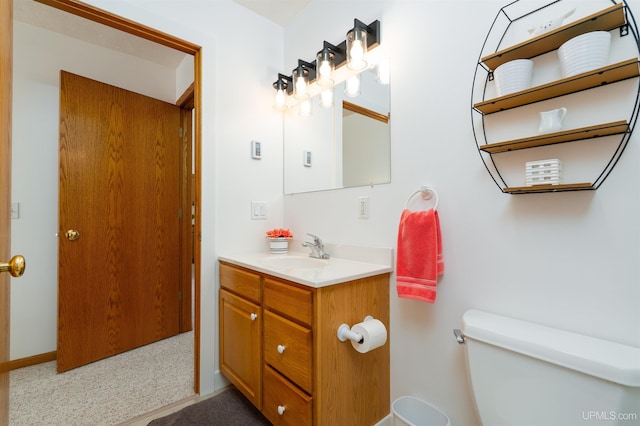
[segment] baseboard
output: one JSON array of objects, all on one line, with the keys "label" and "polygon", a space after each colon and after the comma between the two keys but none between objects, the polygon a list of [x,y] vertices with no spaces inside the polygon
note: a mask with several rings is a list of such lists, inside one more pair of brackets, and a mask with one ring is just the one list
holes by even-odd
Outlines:
[{"label": "baseboard", "polygon": [[392,426],[393,424],[393,416],[391,413],[384,418],[379,421],[375,426]]},{"label": "baseboard", "polygon": [[13,370],[31,366],[43,363],[57,360],[57,350],[52,352],[46,353],[32,356],[9,361],[9,370]]}]

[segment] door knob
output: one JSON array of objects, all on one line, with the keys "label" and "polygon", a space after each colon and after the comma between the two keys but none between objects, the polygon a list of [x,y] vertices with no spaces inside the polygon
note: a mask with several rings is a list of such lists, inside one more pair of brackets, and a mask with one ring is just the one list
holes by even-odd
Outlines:
[{"label": "door knob", "polygon": [[80,235],[79,231],[72,229],[65,231],[65,236],[68,240],[72,241],[77,240],[80,236]]},{"label": "door knob", "polygon": [[0,263],[0,272],[8,272],[14,277],[18,277],[22,276],[25,270],[26,266],[26,262],[23,256],[19,255],[15,255],[8,263]]}]

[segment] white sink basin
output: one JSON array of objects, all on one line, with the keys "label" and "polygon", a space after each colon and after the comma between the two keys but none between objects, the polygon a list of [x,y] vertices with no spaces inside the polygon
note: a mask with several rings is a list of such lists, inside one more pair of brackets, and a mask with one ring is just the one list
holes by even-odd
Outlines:
[{"label": "white sink basin", "polygon": [[296,256],[286,255],[284,256],[273,256],[264,259],[265,264],[267,264],[271,267],[275,268],[292,269],[309,269],[322,268],[328,265],[329,260],[313,258],[306,256]]},{"label": "white sink basin", "polygon": [[393,250],[389,248],[376,248],[359,246],[339,245],[326,243],[327,251],[333,256],[329,259],[320,259],[309,257],[309,251],[290,251],[286,254],[273,254],[265,252],[246,252],[219,256],[219,260],[265,274],[311,287],[317,288],[391,272],[393,271]]}]

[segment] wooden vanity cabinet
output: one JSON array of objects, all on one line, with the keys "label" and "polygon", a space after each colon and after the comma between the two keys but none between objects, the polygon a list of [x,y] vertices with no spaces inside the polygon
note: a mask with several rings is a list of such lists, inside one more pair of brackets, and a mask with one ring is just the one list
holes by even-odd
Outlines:
[{"label": "wooden vanity cabinet", "polygon": [[[338,327],[345,322],[350,326],[363,321],[366,316],[371,315],[389,326],[389,273],[317,288],[309,287],[221,262],[221,313],[226,291],[223,276],[233,276],[232,270],[258,275],[261,279],[262,337],[262,405],[255,404],[274,425],[372,426],[390,413],[390,367],[389,340],[383,346],[362,355],[353,348],[350,341],[342,342],[337,338]],[[230,339],[238,337],[238,332],[220,323],[220,347],[228,347]],[[225,355],[221,353],[221,366]],[[228,378],[227,370],[221,369]]]}]

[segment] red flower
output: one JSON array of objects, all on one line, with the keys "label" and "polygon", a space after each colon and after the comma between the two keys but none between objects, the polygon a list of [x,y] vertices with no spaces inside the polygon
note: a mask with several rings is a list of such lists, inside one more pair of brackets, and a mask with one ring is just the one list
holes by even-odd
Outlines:
[{"label": "red flower", "polygon": [[270,230],[266,232],[266,236],[270,238],[292,238],[293,236],[289,229],[275,228],[277,229]]}]

